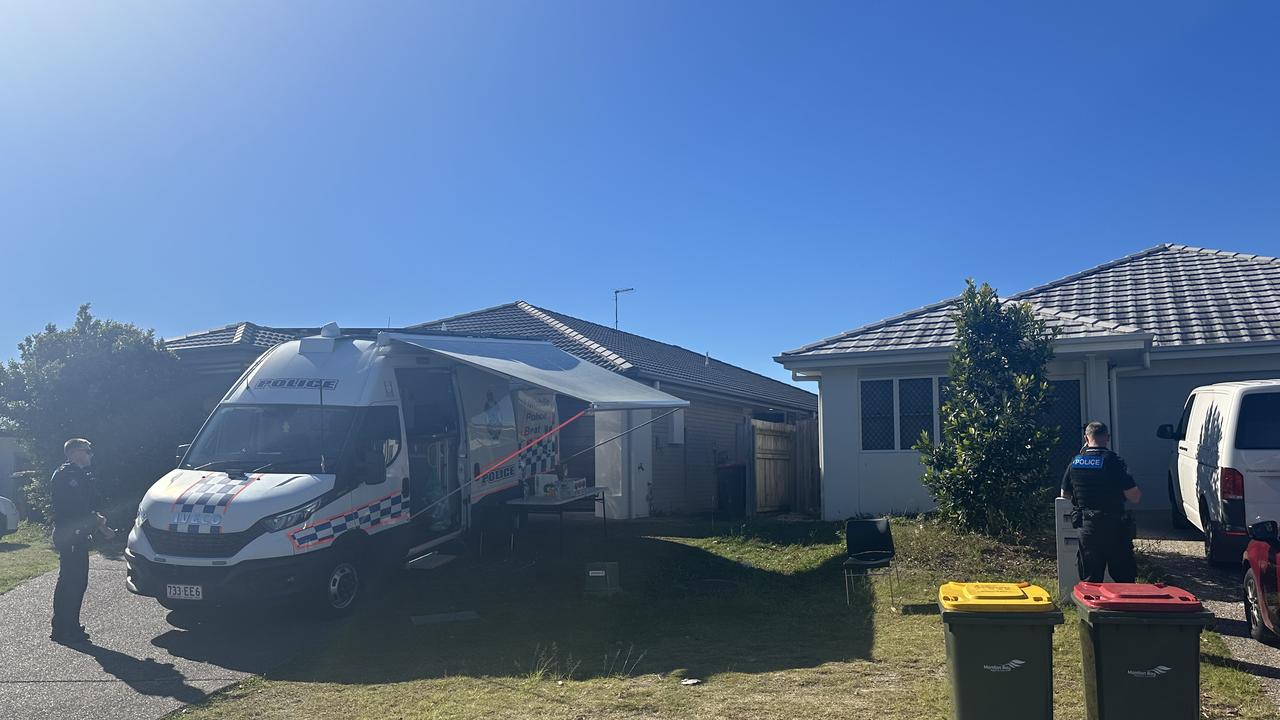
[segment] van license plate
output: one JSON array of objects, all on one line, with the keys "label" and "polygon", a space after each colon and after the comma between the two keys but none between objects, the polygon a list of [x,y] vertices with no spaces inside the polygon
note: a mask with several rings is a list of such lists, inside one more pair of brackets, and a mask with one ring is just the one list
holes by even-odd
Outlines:
[{"label": "van license plate", "polygon": [[175,584],[167,584],[166,589],[167,599],[194,600],[202,600],[202,586],[197,585]]}]

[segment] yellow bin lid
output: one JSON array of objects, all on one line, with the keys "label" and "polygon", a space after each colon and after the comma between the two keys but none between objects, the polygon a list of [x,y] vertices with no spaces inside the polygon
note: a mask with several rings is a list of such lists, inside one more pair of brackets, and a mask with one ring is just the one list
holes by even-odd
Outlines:
[{"label": "yellow bin lid", "polygon": [[1016,583],[1004,583],[982,582],[958,583],[952,582],[941,585],[939,589],[939,601],[944,610],[974,612],[1047,612],[1055,609],[1048,593],[1041,587],[1024,582]]}]

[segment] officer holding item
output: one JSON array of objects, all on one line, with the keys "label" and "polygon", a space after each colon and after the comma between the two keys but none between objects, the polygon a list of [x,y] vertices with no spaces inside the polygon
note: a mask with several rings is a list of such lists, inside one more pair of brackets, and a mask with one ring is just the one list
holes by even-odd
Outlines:
[{"label": "officer holding item", "polygon": [[1072,500],[1076,509],[1072,523],[1080,529],[1079,561],[1082,581],[1102,583],[1108,569],[1115,582],[1135,582],[1136,566],[1132,543],[1135,527],[1124,512],[1124,501],[1136,504],[1140,501],[1141,493],[1122,459],[1108,448],[1110,435],[1106,424],[1094,420],[1085,427],[1085,445],[1073,459],[1063,478],[1061,490],[1062,497]]},{"label": "officer holding item", "polygon": [[90,638],[80,623],[80,612],[88,583],[89,549],[96,539],[109,539],[114,533],[106,524],[105,518],[94,510],[97,503],[96,481],[90,468],[93,452],[90,441],[73,437],[64,444],[65,463],[56,470],[51,480],[52,510],[54,526],[53,543],[60,556],[58,581],[55,588],[51,639],[60,643],[84,642]]}]

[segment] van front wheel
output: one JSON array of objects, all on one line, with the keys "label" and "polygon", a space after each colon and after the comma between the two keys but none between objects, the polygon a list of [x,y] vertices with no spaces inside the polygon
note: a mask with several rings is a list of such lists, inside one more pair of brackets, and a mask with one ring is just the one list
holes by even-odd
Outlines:
[{"label": "van front wheel", "polygon": [[323,577],[323,582],[320,588],[317,606],[323,615],[334,617],[345,615],[351,612],[362,598],[364,582],[360,568],[351,555],[343,554],[337,556],[333,562],[327,565],[328,571]]}]

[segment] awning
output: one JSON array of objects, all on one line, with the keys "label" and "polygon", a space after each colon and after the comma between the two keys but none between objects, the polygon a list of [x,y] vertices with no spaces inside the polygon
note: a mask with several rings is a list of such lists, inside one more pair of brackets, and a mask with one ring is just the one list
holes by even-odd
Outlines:
[{"label": "awning", "polygon": [[396,342],[414,346],[487,371],[493,372],[587,402],[594,410],[625,410],[679,408],[688,406],[688,402],[573,356],[545,341],[407,334],[403,333],[379,333],[379,342]]}]

